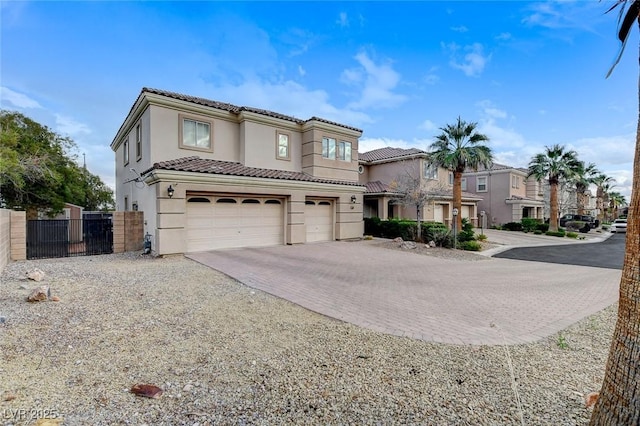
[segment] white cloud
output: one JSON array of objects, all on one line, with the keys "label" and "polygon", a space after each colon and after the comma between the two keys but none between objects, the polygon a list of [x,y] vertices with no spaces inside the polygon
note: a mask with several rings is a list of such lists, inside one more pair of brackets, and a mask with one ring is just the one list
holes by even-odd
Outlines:
[{"label": "white cloud", "polygon": [[360,63],[360,68],[345,70],[342,74],[341,81],[358,86],[361,91],[359,95],[359,99],[349,104],[350,109],[379,108],[389,108],[394,107],[402,103],[407,99],[405,96],[393,92],[400,80],[400,75],[393,69],[389,63],[377,64],[371,59],[367,53],[361,52],[354,57]]},{"label": "white cloud", "polygon": [[483,71],[486,65],[491,60],[491,55],[485,55],[483,46],[479,43],[475,43],[471,45],[467,45],[462,48],[455,43],[446,44],[442,43],[442,47],[449,53],[450,59],[449,64],[452,68],[462,70],[467,76],[474,77],[480,75]]},{"label": "white cloud", "polygon": [[300,64],[298,67],[298,73],[300,76],[304,76],[306,75],[306,71]]},{"label": "white cloud", "polygon": [[428,131],[433,131],[438,129],[438,126],[433,123],[432,121],[427,119],[417,127],[420,129],[422,129]]},{"label": "white cloud", "polygon": [[504,32],[495,37],[496,40],[501,41],[507,41],[511,39],[512,39],[512,37],[511,33],[507,32]]},{"label": "white cloud", "polygon": [[8,102],[17,108],[22,108],[26,109],[33,108],[43,108],[36,100],[30,98],[26,95],[12,90],[4,86],[0,86],[0,103],[4,105],[5,102]]},{"label": "white cloud", "polygon": [[451,30],[455,32],[464,33],[468,32],[469,31],[467,27],[463,25],[455,27],[450,27]]},{"label": "white cloud", "polygon": [[368,138],[364,137],[359,140],[358,151],[362,153],[381,148],[388,147],[408,149],[409,148],[418,148],[427,151],[432,142],[431,140],[421,139],[416,139],[409,141],[401,139],[385,138]]},{"label": "white cloud", "polygon": [[338,25],[339,26],[344,28],[349,26],[349,20],[346,12],[341,12],[337,21],[336,22]]},{"label": "white cloud", "polygon": [[321,90],[311,90],[293,81],[287,81],[279,83],[269,83],[257,80],[249,80],[238,85],[216,86],[209,86],[203,96],[208,96],[207,92],[214,94],[211,98],[224,100],[238,105],[255,107],[274,111],[302,119],[306,119],[315,116],[345,124],[358,127],[373,122],[370,116],[365,113],[349,108],[340,108],[330,104],[328,92]]},{"label": "white cloud", "polygon": [[596,2],[555,1],[548,1],[546,2],[536,2],[529,4],[528,11],[528,15],[523,18],[521,22],[526,25],[534,27],[538,26],[543,28],[556,30],[561,29],[576,29],[592,31],[588,23],[593,22],[593,13],[597,11],[601,15],[604,9]]},{"label": "white cloud", "polygon": [[63,134],[72,136],[76,136],[80,134],[87,134],[91,133],[90,127],[85,124],[75,121],[73,118],[59,114],[55,114],[56,126],[57,131]]}]

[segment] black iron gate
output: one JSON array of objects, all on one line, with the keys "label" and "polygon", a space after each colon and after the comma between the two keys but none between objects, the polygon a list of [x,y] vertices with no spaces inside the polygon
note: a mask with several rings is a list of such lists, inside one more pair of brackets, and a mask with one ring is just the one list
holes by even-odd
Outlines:
[{"label": "black iron gate", "polygon": [[27,259],[36,259],[92,255],[113,253],[113,227],[111,217],[102,217],[100,218],[67,219],[61,220],[28,220],[27,225]]}]

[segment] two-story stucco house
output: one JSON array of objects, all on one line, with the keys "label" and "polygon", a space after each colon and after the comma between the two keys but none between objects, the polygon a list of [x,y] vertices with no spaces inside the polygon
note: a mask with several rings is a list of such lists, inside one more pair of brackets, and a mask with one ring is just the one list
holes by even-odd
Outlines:
[{"label": "two-story stucco house", "polygon": [[510,222],[519,222],[524,218],[544,219],[544,193],[542,184],[533,178],[527,178],[528,170],[495,163],[490,169],[481,168],[476,171],[464,172],[462,184],[463,190],[482,196],[482,201],[478,203],[478,208],[485,213],[486,226],[498,225]]},{"label": "two-story stucco house", "polygon": [[161,255],[227,248],[289,244],[357,238],[363,235],[362,199],[365,188],[358,183],[358,143],[362,130],[315,117],[305,120],[261,109],[246,107],[160,90],[143,88],[111,143],[116,159],[116,199],[118,210],[143,210],[147,231],[151,236],[153,251]]},{"label": "two-story stucco house", "polygon": [[[378,217],[382,219],[401,218],[416,219],[416,207],[404,206],[398,202],[398,189],[394,183],[402,180],[404,176],[419,177],[427,191],[433,191],[421,213],[421,220],[442,222],[450,226],[453,216],[453,173],[441,167],[435,166],[429,163],[427,152],[416,148],[403,149],[399,148],[386,147],[359,154],[359,163],[360,183],[366,187],[366,191],[364,195],[364,217]],[[465,192],[463,187],[461,218],[468,218],[475,226],[477,222],[478,208],[478,202],[482,200],[481,196]]]}]

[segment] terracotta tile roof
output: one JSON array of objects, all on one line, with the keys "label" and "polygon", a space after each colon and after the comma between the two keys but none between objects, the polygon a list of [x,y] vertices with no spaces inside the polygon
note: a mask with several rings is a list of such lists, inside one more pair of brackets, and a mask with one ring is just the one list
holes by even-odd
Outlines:
[{"label": "terracotta tile roof", "polygon": [[242,111],[246,111],[271,117],[291,121],[301,125],[313,121],[317,121],[341,127],[360,132],[363,130],[357,128],[331,121],[317,117],[313,117],[307,120],[298,119],[298,118],[263,109],[245,106],[239,106],[231,104],[183,94],[169,91],[144,87],[141,93],[151,93],[197,104],[227,111],[239,115]]},{"label": "terracotta tile roof", "polygon": [[363,153],[359,153],[359,161],[369,162],[385,160],[398,159],[414,155],[427,154],[427,152],[416,148],[403,149],[403,148],[384,147],[379,149],[374,150]]},{"label": "terracotta tile roof", "polygon": [[172,160],[154,163],[152,167],[144,171],[141,175],[145,175],[154,170],[169,170],[212,174],[250,177],[321,183],[360,186],[358,182],[342,181],[316,177],[300,172],[291,172],[282,170],[247,167],[240,163],[207,159],[202,159],[197,156],[192,156]]},{"label": "terracotta tile roof", "polygon": [[389,189],[388,185],[385,184],[380,181],[374,181],[372,182],[367,182],[365,185],[366,189],[365,193],[381,193],[390,192]]}]

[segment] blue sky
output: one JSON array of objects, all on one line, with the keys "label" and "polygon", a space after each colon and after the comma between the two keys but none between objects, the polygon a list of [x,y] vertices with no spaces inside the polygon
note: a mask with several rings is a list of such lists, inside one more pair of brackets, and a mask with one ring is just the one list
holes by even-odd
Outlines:
[{"label": "blue sky", "polygon": [[638,34],[634,30],[623,58],[611,77],[604,79],[620,47],[616,37],[616,14],[604,14],[610,2],[589,1],[523,1],[321,2],[1,2],[1,49],[0,100],[2,109],[18,111],[77,141],[79,158],[85,153],[88,168],[114,186],[114,155],[108,146],[140,91],[145,86],[284,113],[304,119],[317,116],[363,129],[360,152],[385,146],[428,148],[439,128],[458,119],[477,122],[480,131],[489,136],[496,162],[522,167],[545,146],[559,143],[577,151],[581,160],[595,163],[603,172],[617,180],[616,190],[629,197],[638,108]]}]

